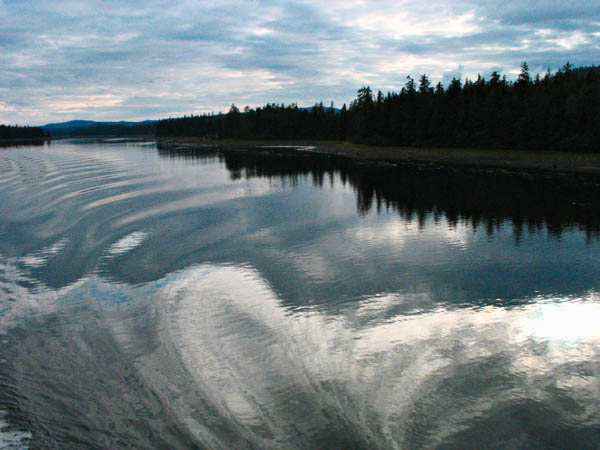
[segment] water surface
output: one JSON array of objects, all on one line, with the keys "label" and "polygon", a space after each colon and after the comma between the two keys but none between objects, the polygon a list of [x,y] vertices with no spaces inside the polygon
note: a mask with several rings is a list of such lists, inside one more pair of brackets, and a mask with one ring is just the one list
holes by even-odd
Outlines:
[{"label": "water surface", "polygon": [[285,148],[221,152],[211,149],[159,148],[152,142],[59,141],[43,147],[17,147],[0,151],[0,446],[42,448],[474,448],[596,448],[600,438],[600,336],[599,185],[592,177],[522,174],[429,166],[370,165]]}]

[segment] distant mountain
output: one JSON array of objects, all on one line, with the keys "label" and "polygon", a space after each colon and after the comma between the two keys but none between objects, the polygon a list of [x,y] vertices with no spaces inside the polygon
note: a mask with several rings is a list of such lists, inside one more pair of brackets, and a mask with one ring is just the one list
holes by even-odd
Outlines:
[{"label": "distant mountain", "polygon": [[71,129],[84,128],[95,124],[99,122],[87,120],[72,120],[67,122],[47,124],[40,127],[45,130]]},{"label": "distant mountain", "polygon": [[73,120],[68,122],[46,124],[41,127],[44,131],[48,131],[54,137],[87,136],[127,135],[138,134],[153,134],[156,120],[149,120],[137,122],[121,121],[113,121],[101,122],[86,120]]}]

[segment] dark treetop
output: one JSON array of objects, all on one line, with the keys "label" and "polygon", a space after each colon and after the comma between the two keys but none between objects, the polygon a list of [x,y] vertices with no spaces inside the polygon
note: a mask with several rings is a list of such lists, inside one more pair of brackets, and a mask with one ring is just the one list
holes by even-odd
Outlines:
[{"label": "dark treetop", "polygon": [[34,139],[38,138],[41,139],[46,136],[44,130],[40,127],[18,126],[10,125],[6,125],[0,124],[0,139]]}]

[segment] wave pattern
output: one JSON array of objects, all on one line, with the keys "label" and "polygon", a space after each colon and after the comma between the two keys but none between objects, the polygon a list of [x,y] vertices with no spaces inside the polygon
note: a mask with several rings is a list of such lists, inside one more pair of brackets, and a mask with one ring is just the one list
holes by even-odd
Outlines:
[{"label": "wave pattern", "polygon": [[329,187],[302,177],[291,184],[273,182],[270,178],[232,176],[218,155],[207,156],[200,164],[183,159],[160,160],[152,144],[82,144],[66,142],[40,148],[7,149],[0,152],[0,412],[0,447],[19,448],[394,448],[464,447],[594,448],[600,438],[598,382],[600,375],[600,334],[594,320],[600,314],[598,244],[576,229],[564,231],[560,241],[541,232],[515,241],[509,226],[490,236],[441,217],[417,224],[385,212],[356,213],[356,193],[333,174]]}]

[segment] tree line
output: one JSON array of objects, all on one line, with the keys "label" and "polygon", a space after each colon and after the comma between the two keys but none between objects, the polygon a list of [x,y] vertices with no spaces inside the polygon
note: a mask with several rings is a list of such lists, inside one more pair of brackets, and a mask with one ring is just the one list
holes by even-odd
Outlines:
[{"label": "tree line", "polygon": [[600,66],[574,68],[569,62],[555,73],[548,71],[542,76],[532,76],[525,61],[516,80],[512,81],[494,70],[488,80],[480,75],[474,80],[453,78],[447,87],[438,82],[434,87],[425,73],[416,80],[409,76],[400,92],[375,92],[368,86],[359,88],[356,99],[339,109],[319,103],[310,108],[299,108],[297,104],[268,104],[262,107],[239,109],[233,104],[227,114],[208,114],[160,120],[156,126],[156,136],[198,136],[212,138],[341,140],[374,145],[399,146],[504,148],[597,152],[600,148]]},{"label": "tree line", "polygon": [[8,125],[0,124],[0,139],[42,139],[48,137],[48,136],[41,127],[20,126],[12,125]]}]

